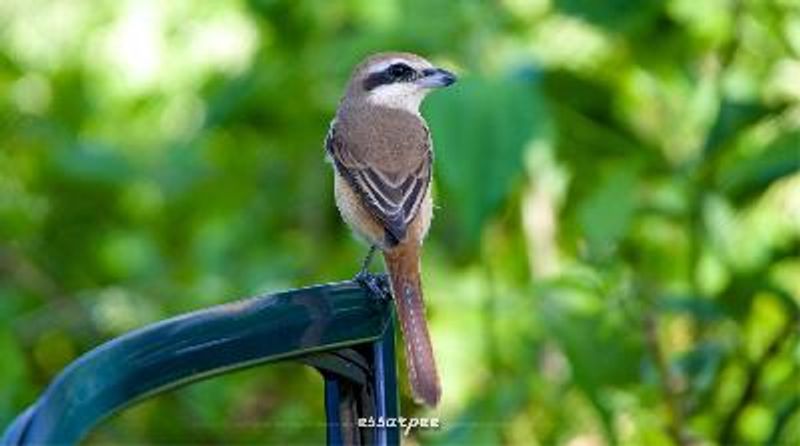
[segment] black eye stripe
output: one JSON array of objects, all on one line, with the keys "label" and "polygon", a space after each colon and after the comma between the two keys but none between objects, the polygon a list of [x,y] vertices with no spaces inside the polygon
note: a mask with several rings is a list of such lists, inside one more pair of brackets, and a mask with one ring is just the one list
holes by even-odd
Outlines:
[{"label": "black eye stripe", "polygon": [[364,79],[363,84],[364,89],[369,91],[381,85],[385,85],[398,82],[406,82],[415,79],[417,75],[416,71],[405,63],[399,62],[389,66],[384,70],[378,72],[372,73]]},{"label": "black eye stripe", "polygon": [[363,83],[363,87],[366,91],[370,91],[379,86],[391,83],[391,79],[387,77],[385,72],[375,72],[377,73],[372,73],[364,79]]},{"label": "black eye stripe", "polygon": [[414,71],[412,68],[407,65],[403,63],[395,63],[387,68],[387,72],[391,77],[399,79],[403,79],[414,75]]}]

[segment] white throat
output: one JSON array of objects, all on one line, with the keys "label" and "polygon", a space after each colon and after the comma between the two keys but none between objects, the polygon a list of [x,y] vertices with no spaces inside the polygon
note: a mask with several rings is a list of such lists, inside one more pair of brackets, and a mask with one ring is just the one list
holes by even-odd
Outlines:
[{"label": "white throat", "polygon": [[407,83],[397,83],[395,84],[383,85],[378,87],[371,91],[367,97],[367,101],[375,105],[390,108],[400,109],[418,115],[420,105],[426,94],[425,90],[416,85]]}]

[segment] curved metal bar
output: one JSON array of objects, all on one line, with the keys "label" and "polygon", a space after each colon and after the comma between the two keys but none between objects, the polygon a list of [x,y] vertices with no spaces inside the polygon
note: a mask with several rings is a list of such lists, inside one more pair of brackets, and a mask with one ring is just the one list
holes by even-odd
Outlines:
[{"label": "curved metal bar", "polygon": [[44,394],[10,426],[3,436],[2,444],[74,444],[101,420],[124,407],[149,396],[192,382],[230,371],[272,361],[296,358],[316,352],[377,341],[391,325],[392,311],[391,301],[351,281],[261,296],[201,310],[151,325],[114,339],[85,354],[70,365],[54,380]]},{"label": "curved metal bar", "polygon": [[29,424],[33,414],[35,413],[37,408],[36,404],[34,404],[29,407],[12,422],[6,430],[2,439],[2,445],[14,445],[21,444],[23,440],[23,436],[27,427]]}]

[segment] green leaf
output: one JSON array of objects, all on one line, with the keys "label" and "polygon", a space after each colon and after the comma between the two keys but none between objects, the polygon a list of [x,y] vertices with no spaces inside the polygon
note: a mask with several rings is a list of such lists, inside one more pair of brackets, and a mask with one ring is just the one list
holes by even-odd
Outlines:
[{"label": "green leaf", "polygon": [[656,19],[663,0],[608,0],[604,1],[588,0],[556,0],[555,4],[557,8],[567,14],[579,17],[593,24],[605,27],[617,32],[625,32],[644,27]]},{"label": "green leaf", "polygon": [[578,205],[578,217],[581,228],[588,242],[590,251],[594,256],[605,256],[611,254],[619,241],[627,232],[636,206],[635,197],[636,186],[638,178],[638,167],[630,162],[615,166],[606,173],[595,190]]},{"label": "green leaf", "polygon": [[[616,443],[616,434],[613,427],[613,418],[614,408],[606,397],[606,390],[623,388],[640,383],[642,366],[644,362],[644,348],[640,328],[628,318],[623,317],[615,310],[602,304],[598,295],[575,290],[571,291],[564,289],[544,298],[542,304],[538,308],[541,315],[542,322],[554,336],[570,363],[575,382],[594,407],[604,427],[604,432],[609,443]],[[564,303],[575,299],[582,299],[594,304],[587,307],[576,308]]]},{"label": "green leaf", "polygon": [[686,314],[699,321],[706,323],[716,321],[724,317],[724,313],[715,301],[697,296],[666,296],[658,300],[657,304],[661,312],[667,313]]},{"label": "green leaf", "polygon": [[65,148],[57,152],[55,158],[55,164],[61,173],[67,177],[83,181],[107,184],[120,184],[130,180],[134,174],[134,169],[126,158],[118,151],[103,144],[94,144],[85,143]]},{"label": "green leaf", "polygon": [[700,344],[695,348],[680,355],[674,362],[675,369],[679,372],[682,377],[688,378],[688,382],[692,389],[692,396],[698,400],[703,400],[708,397],[709,392],[713,391],[713,387],[719,378],[722,362],[727,352],[725,348],[721,343],[711,342],[706,342]]},{"label": "green leaf", "polygon": [[749,102],[747,103],[734,101],[728,98],[723,98],[717,117],[709,133],[705,142],[704,152],[707,154],[713,154],[740,131],[749,125],[754,123],[774,111],[762,104]]},{"label": "green leaf", "polygon": [[548,118],[537,84],[517,79],[492,79],[475,77],[464,79],[450,91],[439,92],[430,99],[426,109],[434,143],[437,171],[447,197],[445,209],[455,217],[462,247],[474,248],[478,243],[484,223],[504,200],[523,171],[522,158],[526,144],[536,137],[546,137],[548,133]]},{"label": "green leaf", "polygon": [[720,167],[716,180],[721,189],[738,198],[746,197],[763,190],[772,182],[784,176],[797,172],[800,168],[800,131],[794,131],[780,136],[757,155],[749,158],[739,159],[729,165]]}]

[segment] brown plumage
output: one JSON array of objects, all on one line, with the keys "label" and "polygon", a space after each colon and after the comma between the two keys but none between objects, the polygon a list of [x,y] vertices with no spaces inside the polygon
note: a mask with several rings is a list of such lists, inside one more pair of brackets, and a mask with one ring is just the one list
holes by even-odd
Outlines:
[{"label": "brown plumage", "polygon": [[386,263],[404,337],[409,379],[414,399],[434,407],[440,399],[441,389],[426,321],[420,277],[420,247],[429,227],[432,214],[430,191],[433,158],[429,130],[417,107],[430,89],[451,84],[456,79],[451,73],[435,68],[425,59],[409,53],[384,53],[369,58],[356,68],[338,110],[326,140],[326,150],[335,168],[335,192],[337,205],[345,221],[366,242],[381,249]]},{"label": "brown plumage", "polygon": [[329,133],[327,147],[338,173],[347,180],[347,184],[357,191],[362,199],[360,203],[366,205],[371,215],[379,220],[386,232],[387,239],[382,244],[372,243],[381,247],[393,245],[405,239],[407,228],[415,216],[430,184],[432,158],[428,131],[422,119],[403,110],[377,107],[351,106],[342,111]]}]

